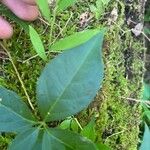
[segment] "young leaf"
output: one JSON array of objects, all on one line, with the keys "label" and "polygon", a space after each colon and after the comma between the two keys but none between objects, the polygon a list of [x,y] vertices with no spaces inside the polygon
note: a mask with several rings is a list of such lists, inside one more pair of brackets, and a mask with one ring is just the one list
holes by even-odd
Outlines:
[{"label": "young leaf", "polygon": [[70,129],[74,132],[78,133],[79,129],[79,126],[76,121],[75,118],[72,118]]},{"label": "young leaf", "polygon": [[63,11],[64,10],[75,3],[77,1],[75,0],[59,0],[58,5],[57,11],[58,10],[59,11]]},{"label": "young leaf", "polygon": [[37,0],[37,4],[41,12],[45,18],[46,19],[50,22],[50,10],[48,2],[48,0]]},{"label": "young leaf", "polygon": [[88,41],[85,43],[77,47],[64,52],[55,58],[49,63],[47,65],[43,71],[37,83],[37,95],[38,105],[42,118],[46,121],[52,121],[62,119],[64,119],[69,116],[73,115],[77,113],[88,106],[95,96],[101,85],[103,80],[103,73],[104,69],[103,64],[101,51],[103,40],[104,33],[100,32]]},{"label": "young leaf", "polygon": [[93,118],[89,123],[87,126],[85,126],[81,132],[81,135],[85,137],[86,137],[94,142],[95,142],[96,137],[95,124],[95,119]]},{"label": "young leaf", "polygon": [[82,32],[78,32],[72,35],[60,40],[50,47],[50,50],[64,50],[68,49],[73,48],[82,44],[86,42],[94,36],[100,32],[100,30],[96,29],[94,30],[87,30]]},{"label": "young leaf", "polygon": [[27,129],[28,128],[35,124],[34,120],[35,120],[32,115],[32,114],[26,105],[17,94],[2,87],[0,87],[0,132],[16,132]]},{"label": "young leaf", "polygon": [[62,129],[69,129],[71,124],[72,118],[70,118],[65,120],[58,126]]},{"label": "young leaf", "polygon": [[39,35],[36,31],[32,26],[29,26],[29,32],[31,41],[37,53],[42,59],[46,61],[47,60],[47,56],[46,56],[44,47]]},{"label": "young leaf", "polygon": [[150,150],[150,130],[148,126],[146,125],[148,124],[145,124],[145,128],[143,140],[141,145],[140,150]]}]

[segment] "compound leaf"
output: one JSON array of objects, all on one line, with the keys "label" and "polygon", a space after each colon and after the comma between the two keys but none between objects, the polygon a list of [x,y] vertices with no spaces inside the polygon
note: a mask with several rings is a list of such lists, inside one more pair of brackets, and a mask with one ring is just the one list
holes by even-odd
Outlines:
[{"label": "compound leaf", "polygon": [[7,150],[49,150],[47,149],[52,150],[97,150],[97,148],[95,144],[86,138],[81,136],[78,134],[66,130],[56,129],[57,128],[44,129],[32,128],[18,135],[9,147],[9,149]]},{"label": "compound leaf", "polygon": [[17,132],[23,130],[24,130],[31,127],[31,126],[35,124],[34,120],[35,120],[31,113],[29,109],[26,105],[17,94],[2,87],[0,87],[0,131],[3,132]]},{"label": "compound leaf", "polygon": [[33,45],[33,46],[35,49],[37,53],[42,59],[46,61],[47,59],[47,58],[43,44],[39,35],[36,31],[32,26],[29,26],[29,32],[31,41]]},{"label": "compound leaf", "polygon": [[150,130],[148,126],[147,125],[146,123],[145,125],[145,129],[142,143],[140,149],[141,150],[150,150]]},{"label": "compound leaf", "polygon": [[37,83],[37,95],[38,105],[42,118],[46,121],[52,121],[62,119],[64,119],[69,116],[73,115],[77,113],[88,106],[95,96],[98,91],[103,80],[103,64],[101,51],[103,40],[104,33],[100,32],[88,41],[85,43],[77,47],[64,52],[58,56],[49,63],[47,65],[43,71]]}]

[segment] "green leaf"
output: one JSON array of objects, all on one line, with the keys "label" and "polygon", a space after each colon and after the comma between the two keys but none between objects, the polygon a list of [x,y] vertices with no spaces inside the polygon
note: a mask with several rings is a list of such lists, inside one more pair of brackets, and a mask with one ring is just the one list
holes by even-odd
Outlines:
[{"label": "green leaf", "polygon": [[99,0],[102,1],[103,5],[109,5],[107,4],[111,1],[109,0]]},{"label": "green leaf", "polygon": [[150,84],[144,83],[143,99],[145,100],[150,100]]},{"label": "green leaf", "polygon": [[54,128],[46,129],[32,128],[25,131],[18,135],[9,147],[9,149],[7,150],[97,150],[97,148],[94,143],[89,140],[88,139],[83,137],[78,134],[65,130],[58,129]]},{"label": "green leaf", "polygon": [[88,125],[87,123],[87,127],[86,125],[81,132],[81,135],[85,137],[86,137],[94,142],[95,142],[96,137],[95,124],[95,119],[93,118],[89,123]]},{"label": "green leaf", "polygon": [[26,105],[17,94],[2,87],[0,87],[0,122],[0,132],[16,132],[27,129],[28,128],[35,124],[34,120],[35,120],[31,113],[29,109]]},{"label": "green leaf", "polygon": [[41,12],[45,18],[46,19],[50,22],[50,18],[51,18],[50,14],[50,10],[48,2],[48,0],[37,0],[38,7],[39,7]]},{"label": "green leaf", "polygon": [[145,125],[145,129],[142,143],[140,149],[141,150],[150,150],[150,130],[148,126],[147,125],[146,123]]},{"label": "green leaf", "polygon": [[47,59],[47,58],[44,47],[39,35],[36,31],[32,26],[29,26],[29,32],[31,41],[37,53],[42,59],[46,61]]},{"label": "green leaf", "polygon": [[72,131],[78,133],[79,129],[79,125],[78,125],[76,120],[75,119],[77,118],[72,118],[71,122],[71,126],[70,127]]},{"label": "green leaf", "polygon": [[[38,142],[37,138],[38,139],[39,130],[35,128],[31,128],[31,129],[25,131],[19,134],[12,143],[9,147],[8,150],[33,150],[33,146],[34,147],[36,146],[36,142],[37,144]],[[43,149],[38,149],[41,150]],[[38,150],[37,148],[36,150]],[[41,146],[41,143],[40,144]]]},{"label": "green leaf", "polygon": [[100,143],[95,144],[97,145],[98,150],[111,150],[107,145]]},{"label": "green leaf", "polygon": [[72,118],[68,118],[70,119],[67,119],[62,122],[61,123],[59,126],[61,129],[69,129],[71,125]]},{"label": "green leaf", "polygon": [[14,21],[19,25],[28,33],[29,33],[29,25],[28,27],[29,23],[22,20],[16,16],[8,9],[4,6],[5,5],[0,4],[0,14],[4,14],[6,16],[10,19]]},{"label": "green leaf", "polygon": [[150,34],[150,29],[145,27],[144,28],[144,33],[146,34]]},{"label": "green leaf", "polygon": [[94,13],[97,11],[99,11],[96,6],[92,5],[90,5],[90,11]]},{"label": "green leaf", "polygon": [[54,150],[54,149],[63,150],[97,150],[97,149],[94,143],[93,143],[89,140],[88,139],[81,136],[80,135],[69,131],[57,129],[49,129],[44,133],[43,140],[43,150],[48,150],[45,148],[49,147],[49,149]]},{"label": "green leaf", "polygon": [[58,11],[62,11],[68,8],[68,7],[73,5],[73,3],[74,5],[77,0],[59,0],[58,5],[57,11],[58,9]]},{"label": "green leaf", "polygon": [[103,74],[104,70],[101,51],[103,40],[104,33],[102,32],[96,35],[85,43],[77,47],[64,52],[64,53],[59,55],[49,63],[47,64],[40,77],[37,83],[37,95],[38,105],[42,118],[46,121],[52,121],[62,119],[64,119],[69,116],[73,115],[77,113],[88,106],[95,96],[99,89],[102,83],[103,79]]},{"label": "green leaf", "polygon": [[66,37],[65,38],[60,40],[55,43],[50,48],[50,50],[64,50],[68,49],[73,48],[82,44],[86,42],[94,36],[100,32],[100,30],[96,29],[94,30],[87,30],[80,32],[78,32],[70,36]]}]

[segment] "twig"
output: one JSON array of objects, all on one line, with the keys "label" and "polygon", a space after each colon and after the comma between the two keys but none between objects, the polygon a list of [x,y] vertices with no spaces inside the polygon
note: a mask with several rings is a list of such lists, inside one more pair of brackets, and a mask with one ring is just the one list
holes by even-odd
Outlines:
[{"label": "twig", "polygon": [[81,125],[77,119],[78,118],[73,118],[76,122],[81,130],[83,130],[82,126]]},{"label": "twig", "polygon": [[0,42],[0,46],[5,50],[9,58],[9,59],[11,62],[15,71],[18,78],[20,82],[26,96],[29,104],[32,110],[35,110],[31,102],[31,100],[28,94],[24,84],[18,71],[14,63],[11,55],[7,49],[6,46],[4,46],[2,42]]},{"label": "twig", "polygon": [[125,130],[121,130],[123,131],[117,132],[107,137],[104,143],[106,143],[108,139],[119,134],[121,134],[125,132]]},{"label": "twig", "polygon": [[146,39],[150,42],[150,38],[143,32],[142,33]]},{"label": "twig", "polygon": [[[35,55],[23,61],[22,63],[25,63],[39,56],[38,54]],[[59,51],[47,51],[46,54],[53,53],[62,53]]]},{"label": "twig", "polygon": [[120,97],[120,98],[128,100],[137,102],[138,103],[145,103],[149,105],[150,105],[150,101],[146,100],[140,100],[132,98]]},{"label": "twig", "polygon": [[61,30],[57,36],[51,44],[55,43],[58,38],[62,33],[67,26],[71,19],[73,14],[71,12],[71,14],[65,25]]}]

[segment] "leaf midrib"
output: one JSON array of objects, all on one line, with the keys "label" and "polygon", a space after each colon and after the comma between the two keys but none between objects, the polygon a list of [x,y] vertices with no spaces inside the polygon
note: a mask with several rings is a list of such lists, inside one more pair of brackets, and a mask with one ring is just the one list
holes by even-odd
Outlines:
[{"label": "leaf midrib", "polygon": [[[76,71],[70,80],[69,80],[64,89],[61,93],[60,95],[56,100],[50,107],[48,110],[48,111],[44,119],[45,122],[46,120],[49,115],[50,115],[54,108],[61,98],[62,96],[63,95],[70,84],[71,82],[72,84],[72,81],[81,68],[84,64],[85,61],[89,55],[92,51],[93,50],[89,50],[89,51],[85,56],[83,60],[82,58],[82,61],[78,66]],[[91,47],[93,47],[95,44],[95,42],[94,42]]]}]

